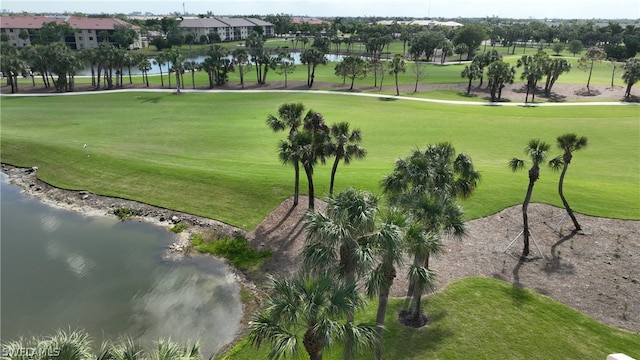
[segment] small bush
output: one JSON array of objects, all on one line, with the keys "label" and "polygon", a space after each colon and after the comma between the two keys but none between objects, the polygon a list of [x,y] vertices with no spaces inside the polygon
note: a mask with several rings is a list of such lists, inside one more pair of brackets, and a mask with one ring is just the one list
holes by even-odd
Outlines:
[{"label": "small bush", "polygon": [[186,229],[187,229],[188,226],[186,222],[180,221],[172,227],[171,226],[170,230],[175,233],[180,233]]},{"label": "small bush", "polygon": [[122,221],[126,220],[134,216],[139,216],[143,215],[141,210],[137,210],[125,207],[119,207],[113,210],[113,214],[116,216]]},{"label": "small bush", "polygon": [[246,238],[240,234],[234,234],[234,237],[230,239],[218,239],[206,240],[198,235],[191,236],[191,242],[195,249],[202,253],[206,253],[225,258],[230,261],[233,266],[242,270],[252,270],[257,268],[265,260],[271,257],[273,251],[269,250],[258,252],[251,246]]}]

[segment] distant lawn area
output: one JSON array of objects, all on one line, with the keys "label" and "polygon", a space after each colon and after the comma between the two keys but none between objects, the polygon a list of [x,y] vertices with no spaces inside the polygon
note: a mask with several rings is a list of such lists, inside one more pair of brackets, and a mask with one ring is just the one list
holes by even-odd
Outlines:
[{"label": "distant lawn area", "polygon": [[[293,168],[279,163],[276,144],[286,135],[272,133],[264,122],[268,114],[277,114],[278,107],[285,102],[303,102],[306,107],[322,113],[328,123],[346,121],[363,131],[363,146],[368,152],[367,157],[348,166],[341,164],[336,177],[337,191],[351,186],[380,194],[379,182],[393,169],[394,160],[430,143],[450,141],[458,151],[468,153],[483,177],[475,196],[462,204],[469,218],[483,217],[523,201],[528,181],[526,170],[513,175],[506,164],[513,157],[525,157],[523,149],[529,139],[538,138],[553,144],[551,157],[561,153],[555,146],[556,136],[569,132],[590,138],[589,147],[575,154],[565,181],[565,194],[575,211],[588,215],[640,220],[640,112],[637,106],[502,107],[437,104],[397,99],[315,94],[273,93],[215,93],[183,94],[137,92],[115,93],[104,92],[98,94],[49,97],[3,97],[0,113],[0,156],[2,162],[20,166],[39,166],[38,177],[56,186],[126,198],[220,220],[250,230],[282,201],[293,194]],[[558,175],[544,166],[531,200],[561,206],[557,191]],[[330,165],[318,165],[315,176],[317,197],[324,197],[328,193]],[[301,190],[306,193],[306,181],[302,175]]]},{"label": "distant lawn area", "polygon": [[[384,359],[488,359],[538,359],[542,360],[555,359],[605,359],[610,353],[624,353],[636,359],[640,357],[640,335],[627,332],[603,325],[579,312],[550,298],[527,289],[518,288],[499,280],[487,278],[473,277],[454,281],[441,291],[424,299],[424,310],[429,319],[429,324],[421,329],[408,328],[398,323],[397,315],[402,308],[404,299],[391,299],[387,313],[383,349]],[[267,343],[257,350],[244,339],[222,358],[226,360],[243,360],[266,359],[270,348]],[[356,315],[356,322],[375,323],[377,303],[373,300],[364,310]],[[325,354],[325,359],[342,359],[341,349],[337,347]],[[372,352],[360,355],[357,359],[372,359]]]}]

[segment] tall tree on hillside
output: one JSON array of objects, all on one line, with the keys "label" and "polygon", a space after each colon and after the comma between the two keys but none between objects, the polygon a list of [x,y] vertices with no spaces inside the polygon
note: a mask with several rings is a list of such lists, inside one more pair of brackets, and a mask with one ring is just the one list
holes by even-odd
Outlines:
[{"label": "tall tree on hillside", "polygon": [[[522,257],[525,257],[529,255],[529,243],[530,235],[527,212],[535,182],[539,179],[540,173],[539,175],[540,166],[546,159],[550,146],[546,143],[537,139],[529,140],[529,142],[523,151],[530,157],[533,166],[528,170],[529,179],[529,183],[524,201],[522,206],[523,220],[524,249],[523,247]],[[524,168],[525,161],[518,158],[514,158],[508,162],[510,169],[515,172]]]},{"label": "tall tree on hillside", "polygon": [[364,324],[357,325],[343,324],[339,321],[347,314],[364,306],[364,300],[358,293],[354,284],[346,285],[326,276],[315,277],[303,273],[291,279],[272,279],[265,309],[255,316],[250,325],[249,341],[258,348],[264,343],[271,343],[272,346],[267,359],[275,360],[287,357],[297,358],[302,344],[310,360],[321,360],[325,349],[331,348],[336,342],[347,338],[353,340],[351,348],[355,351],[372,346],[376,338],[375,327]]},{"label": "tall tree on hillside", "polygon": [[302,103],[285,103],[279,107],[278,111],[279,119],[270,114],[266,121],[267,125],[275,132],[283,131],[289,129],[287,140],[279,146],[281,150],[280,155],[281,160],[286,163],[293,163],[295,174],[294,197],[293,206],[297,206],[299,198],[299,159],[292,147],[294,137],[303,123],[303,115],[305,107]]},{"label": "tall tree on hillside", "polygon": [[398,73],[404,73],[406,70],[405,61],[401,54],[395,54],[389,65],[389,73],[394,76],[395,80],[396,92],[396,96],[400,96],[399,95]]},{"label": "tall tree on hillside", "polygon": [[593,68],[596,61],[601,61],[606,58],[606,54],[603,50],[598,47],[593,46],[587,49],[586,53],[579,59],[578,66],[581,70],[585,71],[589,71],[589,74],[586,87],[590,93],[590,82],[592,75]]},{"label": "tall tree on hillside", "polygon": [[362,135],[360,129],[350,130],[350,126],[348,122],[342,122],[331,125],[330,129],[330,135],[332,140],[329,144],[328,155],[336,156],[332,167],[330,185],[329,196],[333,195],[335,175],[337,171],[338,165],[341,160],[347,165],[354,159],[363,159],[366,155],[366,150],[361,147],[358,143],[362,140]]},{"label": "tall tree on hillside", "polygon": [[576,232],[582,229],[576,218],[574,213],[564,195],[563,190],[564,179],[569,165],[571,162],[573,156],[573,152],[580,150],[586,147],[588,143],[588,139],[585,137],[579,137],[573,133],[568,133],[557,137],[557,146],[563,151],[563,155],[560,155],[550,161],[550,166],[555,170],[562,168],[562,171],[559,180],[558,187],[558,191],[563,204],[575,227]]},{"label": "tall tree on hillside", "polygon": [[623,68],[624,72],[622,76],[624,81],[627,85],[624,96],[627,99],[631,97],[631,89],[634,84],[640,80],[640,59],[634,58],[627,60]]}]

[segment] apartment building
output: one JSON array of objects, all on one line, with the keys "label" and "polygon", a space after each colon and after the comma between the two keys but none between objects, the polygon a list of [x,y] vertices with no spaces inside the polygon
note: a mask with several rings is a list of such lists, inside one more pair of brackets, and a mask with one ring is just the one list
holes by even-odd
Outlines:
[{"label": "apartment building", "polygon": [[274,37],[274,25],[259,19],[251,18],[241,18],[219,17],[217,18],[186,18],[181,21],[179,26],[184,32],[193,34],[197,41],[203,35],[209,35],[217,33],[222,41],[234,41],[246,39],[256,25],[263,28],[263,34],[267,37]]}]

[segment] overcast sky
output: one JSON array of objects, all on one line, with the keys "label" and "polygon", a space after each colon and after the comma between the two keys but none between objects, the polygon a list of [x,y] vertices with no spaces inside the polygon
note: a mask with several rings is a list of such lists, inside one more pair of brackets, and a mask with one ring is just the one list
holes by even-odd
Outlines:
[{"label": "overcast sky", "polygon": [[0,7],[5,10],[16,12],[44,12],[129,13],[136,11],[160,14],[183,13],[183,7],[189,13],[206,13],[210,10],[215,15],[246,15],[255,14],[262,15],[282,13],[292,15],[321,16],[403,16],[412,17],[449,18],[484,17],[491,16],[528,19],[560,18],[567,19],[640,19],[640,0],[452,0],[290,0],[175,0],[171,1],[139,0],[122,1],[100,0],[69,1],[51,0],[0,0]]}]

